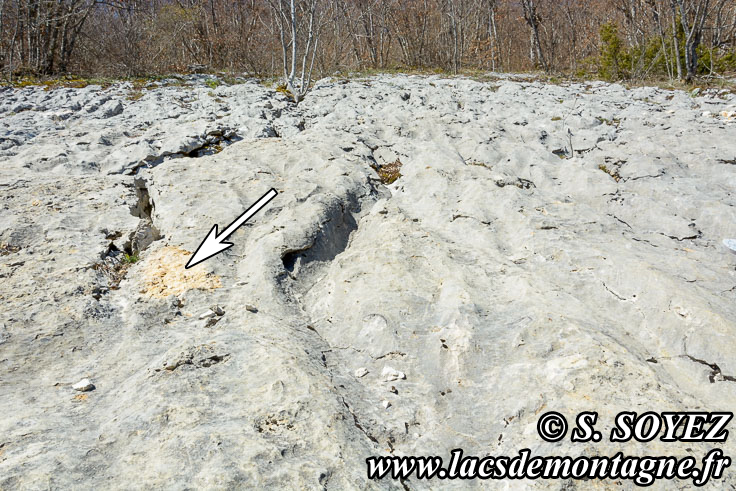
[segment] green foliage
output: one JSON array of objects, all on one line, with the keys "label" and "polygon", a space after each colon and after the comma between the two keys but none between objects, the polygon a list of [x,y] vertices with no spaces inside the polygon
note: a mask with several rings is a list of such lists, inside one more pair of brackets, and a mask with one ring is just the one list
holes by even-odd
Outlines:
[{"label": "green foliage", "polygon": [[618,35],[618,27],[613,23],[609,22],[602,25],[600,29],[601,46],[599,56],[599,75],[606,80],[618,80],[625,77],[625,63],[627,56],[626,50]]},{"label": "green foliage", "polygon": [[[629,78],[647,78],[651,75],[668,75],[666,60],[662,53],[663,45],[661,37],[655,37],[648,40],[646,44],[639,46],[629,48],[626,52],[625,57],[629,63],[630,69]],[[672,42],[670,38],[664,44],[669,53],[672,51],[671,46]]]},{"label": "green foliage", "polygon": [[123,257],[123,261],[127,264],[132,264],[136,263],[139,259],[139,255],[137,254],[132,254],[124,253]]},{"label": "green foliage", "polygon": [[[626,47],[619,36],[617,25],[608,22],[600,27],[600,47],[597,59],[597,75],[608,81],[640,79],[638,80],[649,80],[676,75],[675,44],[673,33],[671,29],[662,36],[653,36],[644,43],[638,46]],[[702,75],[709,74],[713,71],[720,74],[736,71],[736,52],[716,49],[711,50],[702,45],[698,47],[698,73]],[[685,70],[685,51],[686,37],[678,18],[675,34],[679,49],[678,54],[683,71]],[[591,73],[589,64],[581,62],[581,67],[575,75],[584,78]]]},{"label": "green foliage", "polygon": [[711,65],[714,72],[720,74],[736,71],[736,51],[726,51],[718,49],[711,50],[701,45],[698,48],[698,74],[709,74],[711,71]]},{"label": "green foliage", "polygon": [[216,89],[220,85],[220,81],[215,78],[211,78],[213,79],[208,79],[205,83],[206,86],[212,89]]}]

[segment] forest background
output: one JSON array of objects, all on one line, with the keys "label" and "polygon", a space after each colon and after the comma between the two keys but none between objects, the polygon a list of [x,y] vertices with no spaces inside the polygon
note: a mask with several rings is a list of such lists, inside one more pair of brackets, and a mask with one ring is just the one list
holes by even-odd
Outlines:
[{"label": "forest background", "polygon": [[0,71],[6,80],[67,76],[131,78],[200,71],[271,77],[307,73],[307,84],[316,77],[359,71],[430,71],[456,73],[479,71],[541,71],[549,74],[610,80],[662,80],[691,82],[697,79],[722,79],[736,72],[736,0],[257,0],[0,0]]}]

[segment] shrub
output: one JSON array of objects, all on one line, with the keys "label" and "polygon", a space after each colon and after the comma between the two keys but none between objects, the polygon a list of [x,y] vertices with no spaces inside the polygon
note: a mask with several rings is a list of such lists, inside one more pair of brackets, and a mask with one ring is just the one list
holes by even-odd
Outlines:
[{"label": "shrub", "polygon": [[701,74],[709,74],[711,70],[711,65],[714,72],[720,74],[736,71],[736,51],[726,51],[718,49],[711,50],[701,45],[698,48],[698,63],[699,61],[698,72]]},{"label": "shrub", "polygon": [[599,75],[606,80],[617,80],[625,77],[625,59],[627,54],[618,34],[618,29],[616,25],[610,22],[602,25],[600,29],[600,33],[601,43],[599,57]]}]

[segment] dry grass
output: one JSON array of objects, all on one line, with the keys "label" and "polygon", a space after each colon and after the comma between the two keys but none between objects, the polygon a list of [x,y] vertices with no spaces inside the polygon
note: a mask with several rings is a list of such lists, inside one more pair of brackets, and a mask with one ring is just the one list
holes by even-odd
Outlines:
[{"label": "dry grass", "polygon": [[385,185],[389,185],[394,183],[398,179],[402,176],[400,170],[403,165],[399,159],[391,163],[383,165],[379,167],[374,167],[381,181]]},{"label": "dry grass", "polygon": [[220,278],[199,268],[186,270],[185,265],[192,254],[180,248],[168,246],[155,251],[145,258],[143,266],[144,286],[142,293],[155,298],[165,298],[171,295],[180,295],[192,289],[214,290],[221,287]]},{"label": "dry grass", "polygon": [[115,290],[119,288],[120,283],[125,277],[129,268],[132,263],[125,260],[126,254],[113,247],[107,252],[105,258],[91,266],[93,269],[107,276],[109,290]]},{"label": "dry grass", "polygon": [[616,182],[620,181],[621,177],[619,174],[617,169],[610,168],[610,169],[605,165],[604,164],[600,164],[598,168],[605,173],[612,177]]},{"label": "dry grass", "polygon": [[21,247],[9,244],[2,242],[4,243],[0,243],[0,256],[3,256],[11,254],[16,253],[21,250]]}]

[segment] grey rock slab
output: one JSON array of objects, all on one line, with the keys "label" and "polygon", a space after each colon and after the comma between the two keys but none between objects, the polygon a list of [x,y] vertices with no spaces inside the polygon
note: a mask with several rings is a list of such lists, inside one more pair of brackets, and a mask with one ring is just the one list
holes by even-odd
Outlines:
[{"label": "grey rock slab", "polygon": [[[535,432],[539,415],[553,409],[572,419],[578,411],[599,411],[598,429],[607,435],[617,411],[728,410],[736,406],[736,259],[722,241],[736,236],[736,143],[726,120],[701,115],[731,110],[732,101],[648,88],[633,89],[599,82],[550,86],[523,77],[497,76],[492,82],[397,75],[350,81],[322,80],[298,107],[255,81],[210,89],[200,75],[152,85],[136,96],[128,83],[106,88],[4,90],[0,99],[0,217],[4,226],[0,236],[0,412],[0,488],[171,488],[198,487],[399,488],[398,482],[365,480],[365,458],[372,455],[447,455],[455,447],[470,455],[513,455],[524,447],[539,455],[624,454],[687,455],[693,444],[661,442],[587,445],[543,442]],[[215,223],[224,228],[272,186],[280,195],[229,238],[235,246],[188,271],[183,265]],[[383,185],[373,168],[399,160],[401,178]],[[75,392],[68,385],[85,374],[94,374],[95,391]],[[559,481],[514,483],[524,487],[559,489]],[[437,482],[405,481],[410,490],[437,487]],[[484,484],[442,482],[456,489]],[[735,454],[731,440],[722,445],[725,455]],[[718,486],[736,485],[728,472]],[[666,483],[683,490],[688,482]]]}]

